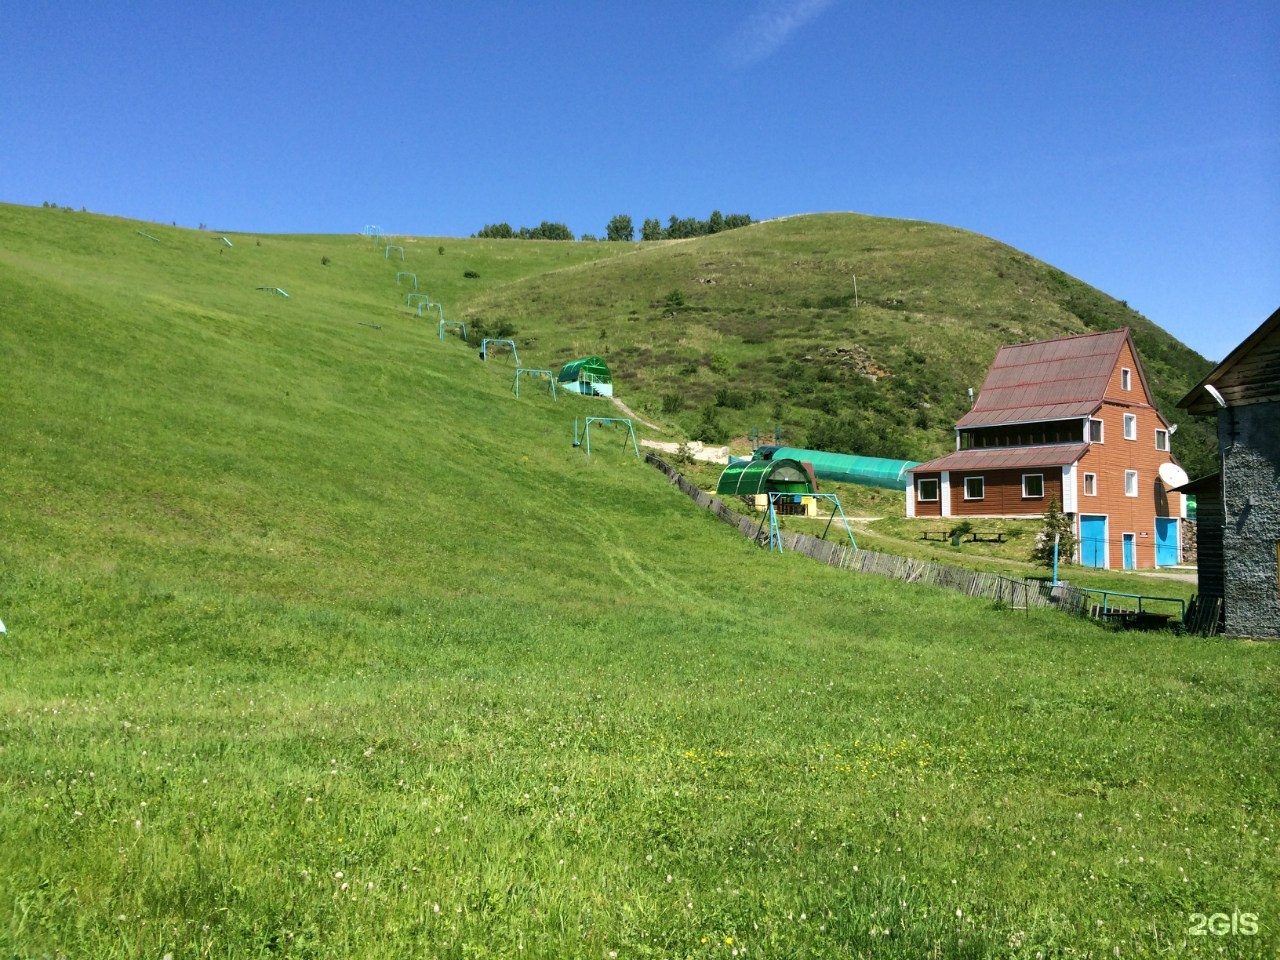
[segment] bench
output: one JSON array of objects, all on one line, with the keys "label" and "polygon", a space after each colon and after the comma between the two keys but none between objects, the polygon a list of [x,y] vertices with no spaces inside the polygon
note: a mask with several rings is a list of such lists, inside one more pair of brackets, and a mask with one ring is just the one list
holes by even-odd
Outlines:
[{"label": "bench", "polygon": [[924,529],[921,534],[921,539],[928,540],[936,539],[940,541],[946,541],[950,537],[950,532],[945,530],[936,530]]},{"label": "bench", "polygon": [[985,542],[1004,543],[1006,535],[1003,531],[972,531],[969,535],[969,542]]},{"label": "bench", "polygon": [[1168,628],[1168,623],[1173,614],[1157,613],[1144,611],[1118,610],[1112,609],[1103,613],[1103,617],[1108,621],[1117,625],[1120,629],[1129,630],[1160,630]]}]

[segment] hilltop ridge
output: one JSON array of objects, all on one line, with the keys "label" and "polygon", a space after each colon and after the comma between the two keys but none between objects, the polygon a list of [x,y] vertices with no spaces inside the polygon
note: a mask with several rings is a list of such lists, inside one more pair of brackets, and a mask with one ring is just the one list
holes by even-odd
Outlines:
[{"label": "hilltop ridge", "polygon": [[[548,276],[529,277],[468,299],[463,314],[482,327],[503,323],[547,357],[568,357],[595,353],[605,357],[632,405],[708,443],[778,424],[789,439],[801,445],[872,455],[926,459],[953,447],[952,428],[1000,345],[1130,326],[1164,413],[1209,367],[1209,362],[1123,303],[1010,246],[954,227],[849,214],[811,214],[769,220],[714,236],[633,245],[634,255]],[[1212,440],[1205,426],[1188,420],[1180,433],[1178,453],[1192,473],[1212,466]]]}]

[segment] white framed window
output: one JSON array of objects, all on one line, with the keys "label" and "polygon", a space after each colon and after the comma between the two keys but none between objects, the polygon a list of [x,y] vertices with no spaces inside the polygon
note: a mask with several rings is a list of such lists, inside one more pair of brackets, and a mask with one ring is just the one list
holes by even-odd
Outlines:
[{"label": "white framed window", "polygon": [[1088,440],[1093,443],[1100,443],[1104,442],[1104,425],[1102,419],[1090,418],[1088,422]]},{"label": "white framed window", "polygon": [[1134,414],[1125,414],[1123,418],[1123,431],[1125,440],[1137,440],[1137,416]]},{"label": "white framed window", "polygon": [[935,478],[933,479],[919,479],[917,482],[917,501],[922,502],[933,502],[939,500],[939,480]]},{"label": "white framed window", "polygon": [[1094,473],[1083,473],[1083,494],[1086,496],[1097,496],[1097,475]]},{"label": "white framed window", "polygon": [[1169,451],[1169,431],[1165,429],[1155,429],[1155,449],[1159,451]]},{"label": "white framed window", "polygon": [[975,477],[966,477],[964,481],[964,500],[980,500],[984,499],[984,478],[980,476]]},{"label": "white framed window", "polygon": [[1130,497],[1138,497],[1138,472],[1135,470],[1125,470],[1125,496]]},{"label": "white framed window", "polygon": [[1132,372],[1130,368],[1121,368],[1121,387],[1123,391],[1131,391]]},{"label": "white framed window", "polygon": [[1022,497],[1028,499],[1034,499],[1043,498],[1044,494],[1044,475],[1038,474],[1022,474]]}]

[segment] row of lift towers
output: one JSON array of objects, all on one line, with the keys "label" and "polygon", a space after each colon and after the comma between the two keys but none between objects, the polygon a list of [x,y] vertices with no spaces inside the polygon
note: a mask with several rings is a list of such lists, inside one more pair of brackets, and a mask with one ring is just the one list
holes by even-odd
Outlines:
[{"label": "row of lift towers", "polygon": [[[907,470],[916,463],[781,447],[779,431],[775,430],[773,446],[762,445],[758,429],[751,433],[752,459],[732,458],[717,482],[717,493],[753,498],[764,510],[756,538],[761,544],[767,540],[769,550],[782,552],[784,546],[778,515],[796,513],[795,506],[824,503],[831,508],[821,536],[824,540],[837,514],[852,546],[857,548],[852,531],[837,494],[817,491],[817,478],[902,489]],[[443,342],[450,327],[456,330],[464,342],[469,341],[465,322],[445,319],[442,305],[419,290],[416,272],[397,271],[396,284],[409,283],[413,289],[406,296],[406,305],[416,308],[419,318],[435,308],[438,318],[438,337]],[[521,377],[546,378],[552,398],[557,400],[555,372],[549,369],[521,367],[515,340],[508,338],[483,338],[478,352],[486,363],[493,349],[507,347],[515,363],[513,391],[518,400]],[[590,427],[594,424],[624,428],[623,447],[629,442],[637,459],[640,455],[632,421],[628,418],[587,416],[574,418],[573,445],[591,453]],[[405,259],[403,246],[395,244],[382,245],[385,259],[398,252],[401,262]],[[378,245],[382,241],[382,229],[369,224],[363,231]],[[572,363],[581,364],[598,359],[594,357]]]}]

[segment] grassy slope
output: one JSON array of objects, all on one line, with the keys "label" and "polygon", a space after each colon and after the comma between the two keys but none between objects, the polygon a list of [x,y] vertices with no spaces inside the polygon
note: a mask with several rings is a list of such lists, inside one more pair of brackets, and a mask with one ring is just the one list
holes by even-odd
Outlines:
[{"label": "grassy slope", "polygon": [[[1264,937],[1226,947],[1275,945],[1277,657],[1275,647],[1113,635],[1063,617],[1007,615],[953,595],[852,576],[755,550],[607,443],[589,460],[568,444],[572,414],[599,409],[582,400],[511,399],[508,367],[476,356],[405,311],[392,264],[357,237],[237,237],[224,254],[208,235],[152,227],[153,245],[122,220],[0,207],[0,348],[6,356],[0,605],[9,632],[0,659],[0,825],[8,853],[0,881],[0,949],[15,956],[403,956],[410,941],[426,955],[628,956],[828,955],[1062,955],[1160,949],[1187,939],[1188,912],[1238,908],[1262,915]],[[457,275],[465,262],[488,283],[546,270],[592,245],[510,247],[441,240]],[[434,243],[412,247],[404,269],[437,270]],[[258,283],[289,289],[289,301],[253,291]]]},{"label": "grassy slope", "polygon": [[954,447],[951,428],[1000,345],[1130,325],[1162,409],[1182,426],[1178,449],[1193,474],[1212,467],[1209,427],[1175,415],[1174,404],[1208,369],[1210,364],[1128,307],[1038,260],[988,238],[941,225],[834,213],[771,221],[701,239],[639,245],[636,256],[501,288],[467,305],[468,314],[490,325],[506,320],[536,341],[547,364],[585,353],[601,353],[613,364],[623,392],[652,416],[666,414],[694,435],[703,432],[709,406],[724,435],[759,426],[769,432],[780,418],[787,441],[804,445],[820,426],[827,441],[859,453],[924,460]]}]

